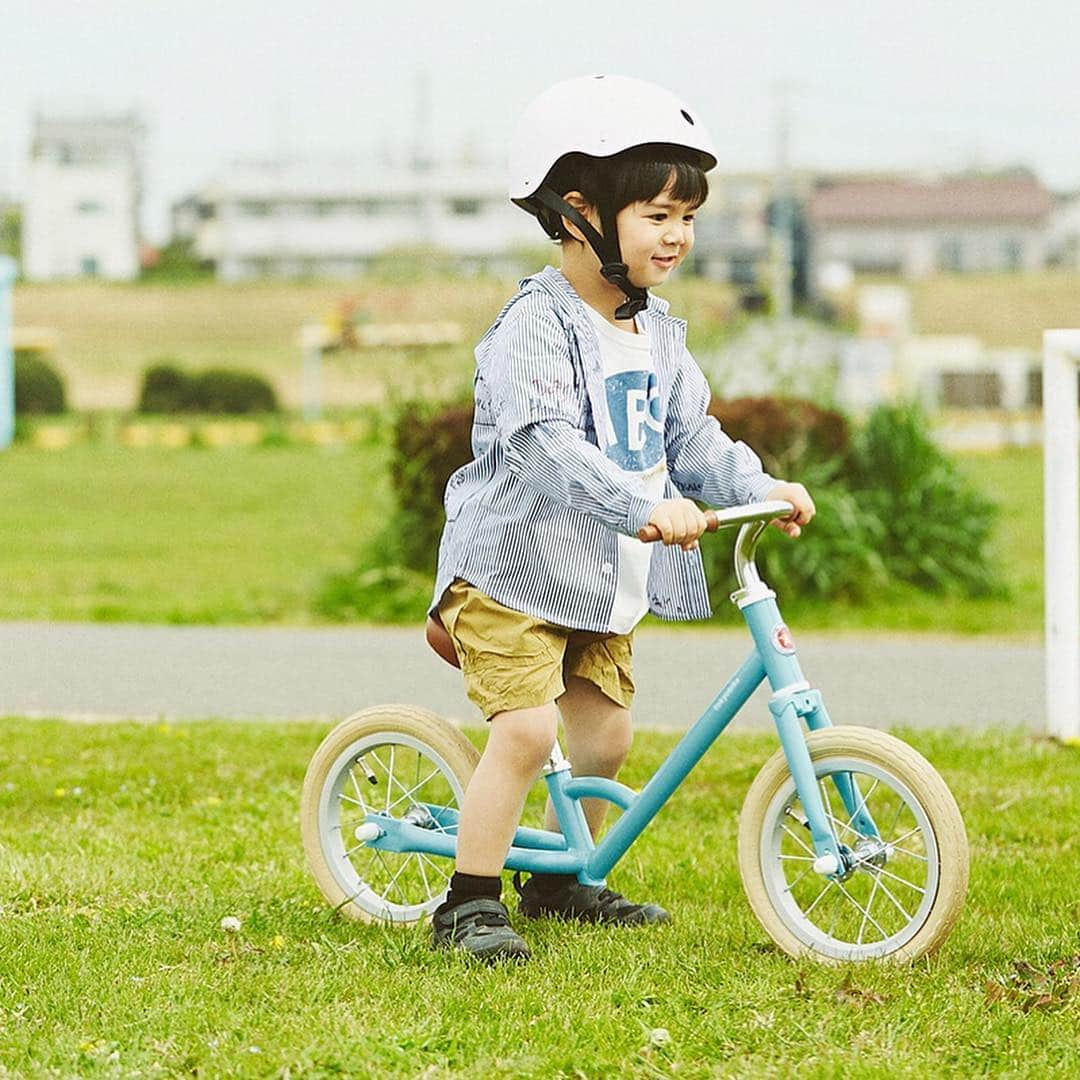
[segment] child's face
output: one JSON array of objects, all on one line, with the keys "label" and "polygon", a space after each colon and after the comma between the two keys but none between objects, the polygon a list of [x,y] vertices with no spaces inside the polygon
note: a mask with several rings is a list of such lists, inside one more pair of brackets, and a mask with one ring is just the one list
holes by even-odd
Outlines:
[{"label": "child's face", "polygon": [[692,248],[694,241],[694,218],[697,208],[672,198],[670,190],[666,189],[649,201],[632,203],[617,213],[616,220],[622,257],[628,268],[628,275],[632,283],[640,287],[649,288],[663,284]]}]

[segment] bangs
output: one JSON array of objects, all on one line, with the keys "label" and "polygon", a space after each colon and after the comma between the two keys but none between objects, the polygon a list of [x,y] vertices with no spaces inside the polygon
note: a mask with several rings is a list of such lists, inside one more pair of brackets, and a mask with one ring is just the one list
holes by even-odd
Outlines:
[{"label": "bangs", "polygon": [[[550,171],[545,182],[561,196],[572,190],[579,191],[587,202],[595,207],[606,201],[618,211],[633,203],[649,202],[664,193],[696,210],[706,201],[709,191],[707,178],[698,154],[682,146],[663,144],[650,144],[632,148],[608,158],[598,158],[579,153],[566,154]],[[559,215],[544,207],[536,214],[547,235],[557,240],[565,239]]]},{"label": "bangs", "polygon": [[676,201],[684,203],[695,209],[706,201],[709,189],[706,175],[698,162],[690,159],[684,150],[674,147],[656,146],[635,149],[610,160],[611,173],[609,190],[617,209],[638,202],[649,202],[664,192]]}]

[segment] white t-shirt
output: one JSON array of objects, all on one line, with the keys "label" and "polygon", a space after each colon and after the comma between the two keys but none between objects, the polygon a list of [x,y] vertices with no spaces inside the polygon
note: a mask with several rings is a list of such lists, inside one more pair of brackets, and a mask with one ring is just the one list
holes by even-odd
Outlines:
[{"label": "white t-shirt", "polygon": [[[623,470],[645,480],[646,494],[658,501],[663,498],[666,478],[666,463],[658,387],[647,334],[618,330],[592,308],[585,304],[599,339],[609,419],[607,455]],[[653,545],[643,543],[635,537],[618,534],[616,593],[609,626],[611,632],[623,634],[630,632],[649,609],[647,583]]]}]

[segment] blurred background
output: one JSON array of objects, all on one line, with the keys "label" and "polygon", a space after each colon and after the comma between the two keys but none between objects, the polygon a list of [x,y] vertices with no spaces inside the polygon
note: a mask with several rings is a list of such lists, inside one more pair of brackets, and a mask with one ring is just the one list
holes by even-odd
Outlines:
[{"label": "blurred background", "polygon": [[[1037,5],[828,3],[544,5],[476,0],[460,4],[188,3],[182,9],[112,0],[92,5],[20,0],[6,6],[0,129],[0,247],[17,265],[12,308],[16,419],[12,446],[0,455],[0,617],[196,623],[418,620],[426,606],[444,480],[467,456],[472,348],[521,277],[558,258],[534,221],[506,201],[503,148],[524,105],[555,80],[596,71],[650,78],[680,93],[704,115],[721,152],[692,257],[664,293],[690,324],[690,345],[714,387],[714,413],[774,468],[822,493],[820,528],[771,567],[810,626],[1037,634],[1041,625],[1041,331],[1080,322],[1080,82],[1073,53],[1080,15],[1066,0]],[[719,544],[712,573],[719,608],[729,586]]]}]

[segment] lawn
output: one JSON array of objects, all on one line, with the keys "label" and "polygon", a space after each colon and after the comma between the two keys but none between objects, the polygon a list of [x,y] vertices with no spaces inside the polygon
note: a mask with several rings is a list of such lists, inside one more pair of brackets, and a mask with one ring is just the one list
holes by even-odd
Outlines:
[{"label": "lawn", "polygon": [[[87,442],[55,453],[17,444],[0,458],[0,580],[0,618],[197,623],[306,623],[320,620],[312,607],[327,575],[355,566],[392,507],[385,445],[377,435],[349,448],[297,446],[174,450],[162,448],[129,449]],[[1037,635],[1042,627],[1042,500],[1040,451],[1025,450],[960,459],[973,480],[1001,504],[1002,513],[994,548],[1009,595],[985,600],[934,596],[911,590],[898,591],[860,608],[781,597],[789,620],[802,630],[916,630]],[[374,590],[367,617],[421,619],[430,585],[409,580],[404,598]]]},{"label": "lawn", "polygon": [[[612,875],[616,888],[661,902],[674,913],[671,926],[631,931],[549,924],[521,926],[535,952],[528,968],[482,969],[429,949],[425,933],[351,924],[328,911],[303,868],[297,817],[302,772],[325,729],[309,724],[82,725],[8,717],[0,727],[0,834],[5,886],[0,901],[0,1076],[539,1077],[911,1076],[944,1075],[1075,1076],[1080,1070],[1080,913],[1075,874],[1080,806],[1080,752],[1008,733],[909,732],[908,738],[942,770],[964,812],[972,850],[971,886],[965,912],[941,953],[912,967],[825,968],[790,961],[771,947],[743,899],[735,865],[736,816],[748,783],[775,743],[769,736],[728,735]],[[623,778],[637,787],[673,744],[672,736],[642,732]],[[240,920],[239,933],[221,930],[227,916]]]},{"label": "lawn", "polygon": [[308,622],[312,597],[328,569],[351,564],[377,516],[368,508],[386,505],[384,452],[376,442],[351,447],[283,447],[175,450],[87,444],[52,453],[18,444],[3,454],[0,472],[0,569],[2,618],[184,623]]}]

